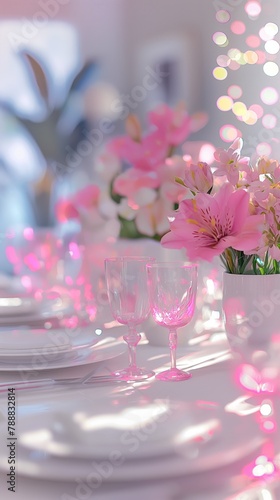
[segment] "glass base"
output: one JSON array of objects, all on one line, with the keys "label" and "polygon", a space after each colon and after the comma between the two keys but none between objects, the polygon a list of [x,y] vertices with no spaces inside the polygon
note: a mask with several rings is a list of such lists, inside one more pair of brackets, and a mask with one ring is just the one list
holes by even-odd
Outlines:
[{"label": "glass base", "polygon": [[153,371],[142,368],[135,367],[135,368],[128,367],[128,368],[122,370],[118,370],[112,373],[117,378],[121,380],[130,381],[138,381],[145,380],[154,376],[155,374]]},{"label": "glass base", "polygon": [[192,377],[191,373],[180,370],[176,368],[172,368],[174,369],[169,369],[156,375],[156,379],[158,379],[164,381],[181,381],[190,379]]}]

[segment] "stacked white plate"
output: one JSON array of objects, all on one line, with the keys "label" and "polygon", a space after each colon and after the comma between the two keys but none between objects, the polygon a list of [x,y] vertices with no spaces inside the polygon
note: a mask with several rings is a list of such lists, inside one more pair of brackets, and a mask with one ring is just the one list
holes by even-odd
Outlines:
[{"label": "stacked white plate", "polygon": [[93,324],[85,327],[81,327],[76,331],[74,336],[71,336],[71,330],[67,333],[60,329],[42,330],[44,329],[30,329],[22,327],[18,329],[0,328],[0,371],[34,371],[74,366],[78,366],[102,361],[113,358],[123,353],[126,349],[125,343],[120,339],[110,336],[98,329],[98,336]]},{"label": "stacked white plate", "polygon": [[71,311],[71,305],[69,299],[65,296],[59,296],[52,298],[47,297],[42,300],[34,300],[36,299],[22,294],[14,295],[6,293],[6,294],[2,292],[0,298],[0,325],[11,325],[29,323],[43,319],[47,320],[56,317],[57,314],[64,314]]},{"label": "stacked white plate", "polygon": [[[119,340],[115,337],[120,337],[120,332],[114,337],[113,329],[107,330],[103,327],[102,321],[84,326],[84,322],[78,318],[69,299],[62,290],[46,294],[38,300],[25,294],[13,286],[1,288],[0,299],[0,371],[41,370],[74,366],[98,362],[115,357],[122,353],[126,348],[122,339]],[[81,325],[75,326],[77,320]],[[70,323],[73,318],[74,324]]]}]

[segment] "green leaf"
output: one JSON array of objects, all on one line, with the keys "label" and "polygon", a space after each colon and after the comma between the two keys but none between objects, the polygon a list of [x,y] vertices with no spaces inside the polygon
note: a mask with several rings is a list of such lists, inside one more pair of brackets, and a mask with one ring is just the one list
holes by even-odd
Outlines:
[{"label": "green leaf", "polygon": [[182,179],[178,177],[175,177],[175,182],[185,187],[187,187]]},{"label": "green leaf", "polygon": [[163,235],[156,234],[152,237],[139,232],[137,228],[134,220],[129,221],[119,216],[119,219],[121,223],[121,228],[119,237],[121,238],[132,239],[141,239],[146,238],[151,239],[156,241],[160,241]]}]

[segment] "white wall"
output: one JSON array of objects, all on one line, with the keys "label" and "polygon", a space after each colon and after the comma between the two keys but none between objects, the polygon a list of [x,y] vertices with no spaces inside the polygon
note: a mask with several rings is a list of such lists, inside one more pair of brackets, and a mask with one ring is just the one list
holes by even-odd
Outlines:
[{"label": "white wall", "polygon": [[[272,84],[280,87],[279,79],[266,78],[260,65],[243,67],[237,72],[230,71],[228,79],[223,82],[216,81],[211,74],[216,62],[216,57],[227,50],[218,48],[212,41],[212,36],[215,31],[229,30],[229,25],[220,25],[215,18],[216,13],[214,0],[38,0],[26,0],[22,1],[0,2],[0,17],[32,17],[43,9],[42,5],[47,2],[66,2],[60,6],[55,18],[67,20],[74,24],[79,32],[84,59],[96,59],[101,61],[103,78],[117,86],[120,92],[129,93],[133,87],[141,82],[143,70],[143,48],[150,42],[155,44],[163,38],[173,37],[181,37],[192,50],[192,60],[187,53],[186,72],[182,77],[187,85],[181,84],[182,94],[177,97],[187,99],[189,111],[204,110],[210,114],[209,125],[195,137],[209,140],[216,143],[220,142],[218,131],[219,127],[228,120],[238,126],[238,122],[231,112],[223,113],[216,108],[216,101],[219,96],[227,91],[228,86],[232,83],[238,83],[242,85],[246,99],[255,103],[259,100],[259,90],[262,86]],[[262,1],[263,11],[258,21],[250,22],[244,11],[245,1],[235,2],[236,7],[230,7],[232,19],[243,20],[251,31],[257,34],[259,29],[265,22],[272,21],[280,24],[280,0]],[[259,135],[259,125],[244,128],[244,135]],[[239,44],[245,51],[244,38],[232,37],[232,44]],[[232,1],[224,0],[224,4],[233,5]]]}]

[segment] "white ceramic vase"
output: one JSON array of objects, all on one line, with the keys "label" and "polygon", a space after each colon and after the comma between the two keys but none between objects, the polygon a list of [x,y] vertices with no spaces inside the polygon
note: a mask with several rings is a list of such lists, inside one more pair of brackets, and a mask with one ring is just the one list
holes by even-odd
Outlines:
[{"label": "white ceramic vase", "polygon": [[223,308],[225,319],[225,326],[228,340],[231,347],[237,358],[242,362],[251,364],[260,371],[274,369],[280,367],[280,275],[237,275],[225,273],[223,281]]}]

